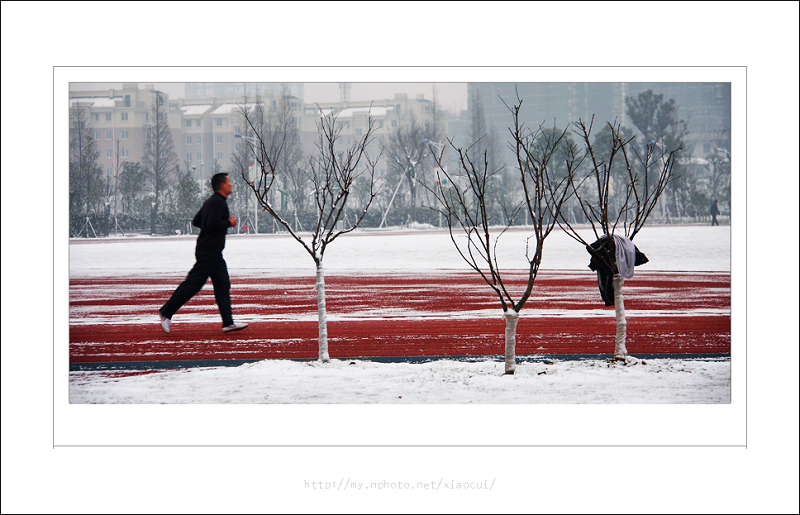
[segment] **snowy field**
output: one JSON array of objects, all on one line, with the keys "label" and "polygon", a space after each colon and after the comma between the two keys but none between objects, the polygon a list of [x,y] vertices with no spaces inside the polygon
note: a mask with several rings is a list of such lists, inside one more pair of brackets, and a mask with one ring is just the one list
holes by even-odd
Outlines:
[{"label": "snowy field", "polygon": [[[327,250],[323,262],[327,274],[344,274],[368,271],[429,272],[439,270],[468,270],[445,230],[401,230],[373,231],[363,230],[340,237]],[[167,272],[187,273],[194,262],[196,236],[154,237],[144,236],[112,237],[99,239],[71,239],[69,247],[69,277],[90,277],[97,274],[148,275]],[[646,228],[635,237],[635,244],[651,261],[638,269],[651,271],[731,271],[731,227],[687,226],[653,226]],[[288,235],[242,235],[228,235],[224,254],[233,282],[237,273],[260,272],[274,274],[314,276],[314,263],[304,249]],[[588,270],[589,255],[581,245],[561,231],[556,229],[545,241],[541,270]],[[512,228],[499,239],[498,254],[501,268],[523,270],[528,267],[524,258],[527,238],[532,236],[532,229]],[[590,230],[583,233],[588,242],[595,240]]]},{"label": "snowy field", "polygon": [[[69,398],[72,403],[127,403],[424,404],[610,404],[729,403],[731,399],[731,360],[635,359],[626,366],[598,360],[556,360],[521,363],[516,376],[502,377],[502,362],[442,360],[425,363],[378,363],[360,360],[334,360],[331,364],[270,360],[237,367],[203,368],[132,375],[79,371],[69,373]],[[324,258],[327,275],[368,273],[443,273],[467,269],[444,230],[396,230],[381,232],[360,231],[336,240]],[[149,277],[165,273],[185,273],[193,265],[194,236],[70,240],[69,251],[70,278],[116,275]],[[635,241],[651,261],[639,269],[653,271],[730,272],[730,227],[684,226],[657,226],[644,230]],[[313,276],[313,262],[293,239],[284,235],[230,235],[224,252],[234,284],[238,275]],[[558,230],[546,242],[542,270],[576,270],[590,275],[586,250]],[[524,269],[525,240],[531,231],[519,227],[506,233],[500,241],[500,265],[509,269]]]}]

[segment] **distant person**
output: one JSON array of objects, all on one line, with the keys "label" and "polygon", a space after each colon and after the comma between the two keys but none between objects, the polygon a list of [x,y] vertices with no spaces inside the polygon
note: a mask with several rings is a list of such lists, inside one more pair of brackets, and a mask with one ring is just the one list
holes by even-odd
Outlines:
[{"label": "distant person", "polygon": [[720,213],[719,209],[718,208],[718,203],[716,199],[714,199],[711,208],[710,213],[712,217],[712,221],[711,226],[719,225],[719,222],[717,221],[717,217]]},{"label": "distant person", "polygon": [[236,217],[230,217],[226,199],[232,193],[232,185],[226,173],[219,173],[212,176],[211,185],[214,192],[204,203],[192,221],[192,224],[200,229],[195,250],[196,262],[184,281],[179,285],[170,298],[159,310],[161,326],[166,333],[170,333],[171,317],[199,291],[210,277],[213,284],[215,298],[222,318],[223,333],[247,328],[247,323],[233,323],[230,293],[230,281],[226,263],[222,256],[227,229],[237,225]]}]

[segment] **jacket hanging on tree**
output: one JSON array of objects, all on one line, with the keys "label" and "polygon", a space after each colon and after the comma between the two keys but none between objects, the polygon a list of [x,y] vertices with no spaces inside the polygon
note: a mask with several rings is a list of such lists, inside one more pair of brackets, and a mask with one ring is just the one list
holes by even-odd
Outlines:
[{"label": "jacket hanging on tree", "polygon": [[[633,277],[633,267],[648,263],[648,258],[628,238],[616,235],[611,239],[607,235],[603,235],[597,241],[586,247],[591,256],[589,268],[597,272],[599,291],[606,306],[614,306],[614,296],[613,276],[616,270],[625,278],[629,279]],[[616,269],[608,267],[610,262]]]}]

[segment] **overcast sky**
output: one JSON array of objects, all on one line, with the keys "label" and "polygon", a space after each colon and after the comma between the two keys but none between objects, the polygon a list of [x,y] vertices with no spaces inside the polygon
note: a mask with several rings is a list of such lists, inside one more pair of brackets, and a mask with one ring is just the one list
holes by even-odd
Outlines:
[{"label": "overcast sky", "polygon": [[[393,98],[395,93],[407,93],[411,99],[416,95],[421,94],[427,99],[432,99],[435,90],[437,99],[445,109],[455,113],[466,108],[467,100],[467,83],[427,83],[423,82],[409,83],[369,82],[351,82],[350,99],[355,101]],[[304,94],[304,101],[310,103],[336,102],[340,100],[340,90],[338,82],[314,83],[305,83]],[[104,90],[123,87],[121,83],[110,83],[94,82],[92,83],[70,83],[70,89],[75,91],[86,90]],[[154,83],[156,89],[165,92],[172,98],[184,98],[185,94],[183,83]],[[143,88],[143,82],[138,87]]]}]

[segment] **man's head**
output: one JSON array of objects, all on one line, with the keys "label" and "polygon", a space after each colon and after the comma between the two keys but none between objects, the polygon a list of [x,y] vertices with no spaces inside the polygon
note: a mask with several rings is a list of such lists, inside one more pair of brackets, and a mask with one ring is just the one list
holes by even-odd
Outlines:
[{"label": "man's head", "polygon": [[232,191],[232,186],[229,178],[226,173],[217,173],[212,177],[211,182],[212,189],[226,197],[229,196]]}]

